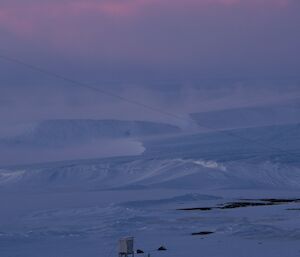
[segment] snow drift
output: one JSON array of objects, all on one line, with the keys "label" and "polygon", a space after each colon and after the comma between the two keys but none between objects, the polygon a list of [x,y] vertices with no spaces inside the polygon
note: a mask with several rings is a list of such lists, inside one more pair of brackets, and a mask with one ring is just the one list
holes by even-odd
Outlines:
[{"label": "snow drift", "polygon": [[218,188],[300,188],[300,175],[299,156],[300,134],[299,125],[276,126],[236,130],[228,134],[218,132],[198,134],[194,135],[169,137],[165,139],[148,140],[145,144],[147,151],[139,156],[68,162],[23,167],[19,168],[8,168],[0,170],[0,182],[1,188],[14,188],[19,190],[23,188],[40,189],[44,190],[54,188],[63,190],[72,188],[83,189],[118,189],[125,188],[138,189],[150,187],[163,188],[184,188],[189,189]]}]

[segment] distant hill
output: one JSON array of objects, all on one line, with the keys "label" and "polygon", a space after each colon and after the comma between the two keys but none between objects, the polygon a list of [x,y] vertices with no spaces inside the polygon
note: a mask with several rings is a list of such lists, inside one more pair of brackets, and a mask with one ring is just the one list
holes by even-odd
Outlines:
[{"label": "distant hill", "polygon": [[75,119],[71,120],[48,120],[37,123],[32,126],[30,130],[24,131],[24,133],[17,136],[6,138],[2,138],[0,141],[0,145],[15,146],[21,146],[25,145],[36,146],[51,146],[70,145],[80,143],[85,143],[97,139],[115,139],[130,138],[143,137],[176,133],[181,132],[179,128],[175,126],[161,123],[142,121],[105,120],[86,120]]},{"label": "distant hill", "polygon": [[227,161],[254,158],[266,159],[269,160],[275,158],[277,161],[286,162],[298,161],[300,154],[300,123],[296,124],[278,125],[235,129],[231,130],[215,131],[190,135],[181,135],[163,139],[149,141],[144,143],[146,150],[144,155],[155,156],[159,158],[198,158],[198,157],[220,161]]},{"label": "distant hill", "polygon": [[271,105],[252,107],[247,107],[228,109],[215,111],[194,113],[191,114],[192,119],[196,121],[199,126],[203,125],[205,127],[213,129],[231,129],[236,128],[257,127],[271,125],[287,124],[298,123],[300,122],[300,102],[295,102],[290,104],[280,105]]}]

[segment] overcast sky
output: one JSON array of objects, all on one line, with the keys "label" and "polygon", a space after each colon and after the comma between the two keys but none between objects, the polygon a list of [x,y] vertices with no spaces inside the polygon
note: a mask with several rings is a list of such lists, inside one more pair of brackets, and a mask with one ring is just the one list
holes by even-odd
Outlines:
[{"label": "overcast sky", "polygon": [[[226,102],[235,102],[239,105],[247,105],[257,99],[261,102],[281,98],[297,96],[299,89],[300,60],[299,56],[300,36],[300,0],[50,0],[0,0],[0,53],[7,55],[81,81],[114,91],[131,98],[137,98],[152,105],[163,104],[169,99],[176,103],[172,108],[178,106],[177,97],[190,106],[196,106],[198,102],[202,111],[208,106],[213,109],[218,109],[220,104],[220,95],[235,96]],[[80,113],[79,117],[90,116],[113,113],[117,100],[97,98],[91,93],[66,87],[65,83],[0,59],[0,113],[2,121],[8,120],[52,118],[66,116],[74,117],[73,113]],[[197,85],[200,97],[195,93],[192,85]],[[137,107],[128,107],[128,112],[134,112]],[[233,94],[226,89],[230,84]],[[114,85],[122,85],[122,88],[115,89]],[[100,111],[96,103],[102,102]]]},{"label": "overcast sky", "polygon": [[[31,130],[33,122],[49,119],[82,118],[100,119],[105,118],[149,120],[174,123],[184,128],[193,127],[193,123],[188,117],[188,113],[244,106],[255,106],[299,101],[300,97],[300,14],[300,0],[0,0],[0,138],[11,137],[25,133]],[[49,149],[37,149],[25,146],[9,149],[4,145],[0,150],[0,164],[10,164],[119,155],[140,153],[143,149],[139,142],[119,141],[109,143],[97,142],[91,144],[57,150]],[[3,55],[32,65],[122,96],[128,99],[185,117],[179,120],[84,88],[77,87],[65,81],[40,73],[22,65],[4,60]]]}]

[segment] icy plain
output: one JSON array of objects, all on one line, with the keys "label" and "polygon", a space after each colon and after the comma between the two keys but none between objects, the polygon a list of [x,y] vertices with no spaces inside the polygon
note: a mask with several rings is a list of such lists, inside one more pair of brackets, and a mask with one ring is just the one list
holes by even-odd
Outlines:
[{"label": "icy plain", "polygon": [[[285,125],[238,129],[224,133],[216,132],[188,135],[176,134],[140,139],[146,151],[139,155],[86,160],[68,161],[44,164],[13,166],[3,166],[0,171],[0,257],[108,257],[117,256],[117,241],[121,236],[135,236],[136,246],[152,256],[179,257],[189,256],[194,257],[293,257],[300,256],[300,157],[300,124]],[[169,249],[164,252],[155,251],[160,245],[164,245]]]}]

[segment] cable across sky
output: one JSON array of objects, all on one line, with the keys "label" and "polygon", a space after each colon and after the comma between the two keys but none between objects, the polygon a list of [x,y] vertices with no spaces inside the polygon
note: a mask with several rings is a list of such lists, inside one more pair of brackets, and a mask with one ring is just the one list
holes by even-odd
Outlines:
[{"label": "cable across sky", "polygon": [[[160,114],[165,116],[170,117],[178,121],[182,121],[189,122],[187,118],[159,108],[131,99],[125,97],[111,92],[74,79],[68,77],[60,74],[32,64],[26,62],[14,57],[11,57],[1,53],[0,55],[0,59],[9,62],[14,63],[32,70],[63,81],[68,82],[68,86],[78,87],[93,91],[97,93],[111,97],[130,104],[138,106],[156,113],[160,113]],[[286,155],[293,155],[299,157],[296,153],[284,150],[280,148],[267,145],[260,141],[251,139],[234,134],[232,131],[221,130],[217,130],[214,128],[202,124],[197,126],[206,130],[213,131],[224,134],[231,137],[237,138],[244,141],[249,143],[253,143],[267,149],[280,152]]]}]

